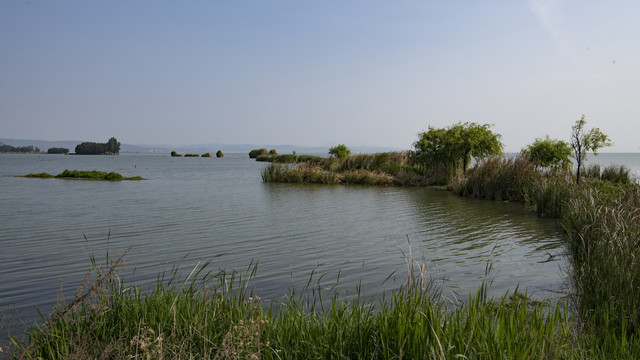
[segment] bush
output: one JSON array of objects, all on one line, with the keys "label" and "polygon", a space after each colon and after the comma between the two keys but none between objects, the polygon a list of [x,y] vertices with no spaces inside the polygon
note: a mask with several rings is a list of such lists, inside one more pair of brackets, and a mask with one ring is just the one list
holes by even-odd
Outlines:
[{"label": "bush", "polygon": [[337,157],[339,159],[343,159],[347,158],[350,154],[351,153],[350,149],[345,146],[344,144],[341,144],[330,148],[328,153],[333,156]]},{"label": "bush", "polygon": [[208,152],[205,153],[200,156],[202,157],[206,157],[208,158],[213,156]]},{"label": "bush", "polygon": [[224,157],[224,155],[222,151],[220,150],[219,149],[216,153],[216,157],[219,158]]},{"label": "bush", "polygon": [[123,180],[123,176],[120,174],[113,172],[111,172],[109,173],[103,177],[104,180],[113,181],[118,181]]},{"label": "bush", "polygon": [[265,155],[268,154],[267,150],[263,148],[259,149],[254,149],[249,152],[249,157],[253,159],[254,159],[261,155]]}]

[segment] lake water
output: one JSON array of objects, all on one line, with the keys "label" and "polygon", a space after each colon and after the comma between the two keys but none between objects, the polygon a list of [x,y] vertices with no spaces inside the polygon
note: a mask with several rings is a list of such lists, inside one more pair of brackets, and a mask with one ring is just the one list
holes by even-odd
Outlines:
[{"label": "lake water", "polygon": [[[265,165],[248,158],[246,154],[228,154],[223,158],[175,158],[163,155],[78,156],[3,154],[0,159],[0,312],[6,315],[0,334],[5,339],[8,319],[15,320],[14,331],[35,320],[37,307],[46,313],[54,306],[59,288],[69,300],[89,268],[91,253],[100,261],[108,253],[113,257],[132,247],[125,260],[132,271],[122,274],[126,280],[153,285],[158,274],[177,266],[187,275],[198,261],[211,261],[210,268],[243,271],[253,262],[258,262],[257,276],[253,282],[254,291],[267,301],[280,299],[292,288],[300,289],[307,282],[312,271],[325,275],[322,282],[333,283],[340,272],[340,286],[352,291],[361,283],[361,294],[368,297],[379,295],[406,281],[406,265],[402,252],[408,254],[410,240],[414,258],[429,261],[429,275],[444,281],[441,286],[447,296],[473,294],[486,277],[485,271],[488,261],[493,265],[491,294],[502,295],[518,286],[536,297],[554,297],[566,293],[566,262],[563,231],[554,219],[541,218],[517,204],[459,198],[445,191],[425,188],[263,184],[259,173]],[[116,171],[125,176],[143,176],[145,181],[102,182],[20,178],[14,176],[44,172],[56,174],[66,169]],[[640,170],[640,155],[601,154],[602,164],[623,163]],[[395,280],[384,281],[393,273]]]}]

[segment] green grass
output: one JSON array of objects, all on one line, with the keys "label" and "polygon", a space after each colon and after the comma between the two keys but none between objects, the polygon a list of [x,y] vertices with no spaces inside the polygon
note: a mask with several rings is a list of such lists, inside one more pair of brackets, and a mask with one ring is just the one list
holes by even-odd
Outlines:
[{"label": "green grass", "polygon": [[523,159],[508,160],[494,159],[479,164],[467,172],[467,176],[456,179],[451,186],[455,193],[465,196],[482,197],[507,201],[521,201],[535,208],[539,214],[557,217],[567,233],[572,269],[570,273],[573,287],[572,304],[576,310],[577,323],[587,347],[600,355],[609,353],[613,358],[632,358],[640,356],[640,260],[640,185],[631,181],[628,170],[623,167],[606,168],[602,173],[599,167],[590,167],[583,181],[576,185],[571,173],[557,172],[545,173],[531,170],[534,168]]},{"label": "green grass", "polygon": [[[273,156],[265,155],[259,156],[256,160],[273,162],[263,169],[262,178],[264,182],[279,183],[304,183],[329,184],[375,185],[385,186],[394,185],[423,185],[426,181],[421,171],[411,165],[408,154],[404,152],[392,152],[390,153],[362,154],[354,154],[342,160],[334,157],[328,158],[309,155],[285,155]],[[283,166],[282,163],[297,163],[293,166]]]},{"label": "green grass", "polygon": [[118,181],[125,180],[144,180],[144,178],[138,176],[132,177],[123,177],[121,174],[113,172],[93,171],[65,170],[63,172],[55,176],[47,173],[28,174],[23,177],[30,178],[54,178],[63,179],[86,180]]},{"label": "green grass", "polygon": [[252,265],[243,273],[221,271],[213,273],[198,263],[184,281],[174,270],[167,278],[160,276],[156,286],[146,291],[122,282],[118,273],[121,257],[99,266],[94,263],[91,282],[85,281],[73,303],[59,304],[51,318],[43,318],[40,326],[29,328],[26,342],[15,340],[6,353],[25,359],[141,358],[146,359],[320,359],[441,359],[582,358],[599,352],[583,348],[583,339],[575,333],[576,325],[565,302],[554,308],[539,302],[530,302],[525,294],[517,293],[493,300],[487,298],[485,285],[468,302],[456,305],[445,302],[433,282],[425,279],[424,268],[414,274],[412,266],[407,285],[377,299],[364,301],[356,288],[355,295],[344,297],[332,286],[328,289],[312,274],[306,287],[300,294],[293,292],[268,304],[247,290],[257,269]]},{"label": "green grass", "polygon": [[[567,233],[572,266],[570,274],[573,292],[568,300],[552,308],[528,301],[522,294],[506,295],[500,299],[487,299],[484,285],[468,302],[457,305],[448,304],[431,285],[423,286],[424,271],[416,277],[410,265],[408,285],[378,299],[365,301],[358,296],[350,297],[319,287],[304,292],[304,296],[293,293],[267,305],[246,291],[254,268],[243,275],[221,272],[211,275],[199,267],[185,282],[161,279],[154,290],[147,291],[121,283],[113,271],[97,270],[96,286],[86,291],[72,307],[61,304],[54,319],[43,319],[41,328],[32,328],[27,343],[14,342],[13,354],[25,353],[25,358],[260,358],[271,359],[344,358],[513,359],[517,358],[564,359],[632,359],[640,357],[640,194],[640,186],[625,181],[624,168],[613,171],[623,176],[587,177],[577,186],[570,173],[536,171],[521,159],[491,159],[470,169],[451,183],[451,189],[461,195],[522,202],[541,214],[557,217]],[[276,177],[291,182],[344,183],[347,174],[367,172],[390,165],[373,157],[357,157],[348,162],[333,159],[319,164],[310,159],[307,163],[294,165],[270,164],[262,172],[264,182]],[[110,261],[104,268],[116,269]]]},{"label": "green grass", "polygon": [[28,174],[23,177],[27,178],[54,178],[55,176],[44,172],[42,173],[36,173]]}]

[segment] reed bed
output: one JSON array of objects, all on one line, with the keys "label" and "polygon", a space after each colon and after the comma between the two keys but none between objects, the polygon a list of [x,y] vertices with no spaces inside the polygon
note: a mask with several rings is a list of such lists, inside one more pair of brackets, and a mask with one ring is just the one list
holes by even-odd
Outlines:
[{"label": "reed bed", "polygon": [[104,267],[94,266],[93,286],[88,282],[71,304],[60,304],[52,319],[43,318],[41,326],[30,328],[27,342],[15,341],[5,354],[23,359],[104,359],[108,358],[153,359],[333,359],[344,358],[389,359],[427,359],[584,358],[586,353],[575,333],[576,327],[566,305],[551,308],[542,303],[528,301],[526,295],[518,293],[495,300],[487,298],[485,285],[467,302],[460,304],[447,303],[425,272],[422,264],[415,273],[410,265],[407,285],[375,300],[362,300],[357,289],[354,296],[344,297],[331,287],[322,286],[311,277],[307,286],[300,294],[293,292],[267,305],[257,295],[250,292],[250,281],[257,268],[251,265],[244,273],[207,270],[209,264],[197,265],[183,281],[175,269],[167,278],[160,276],[155,287],[147,291],[125,284],[117,273],[120,260],[108,260]]},{"label": "reed bed", "polygon": [[608,354],[615,358],[637,358],[640,354],[640,260],[640,186],[631,180],[628,169],[620,166],[609,167],[602,171],[596,165],[589,168],[583,182],[577,185],[569,173],[535,171],[532,165],[527,166],[526,158],[513,159],[492,159],[479,164],[470,170],[465,178],[458,178],[452,184],[452,189],[459,195],[491,198],[506,201],[522,201],[535,207],[538,213],[558,218],[568,235],[568,245],[571,255],[572,269],[570,273],[574,290],[572,301],[585,347],[598,356]]},{"label": "reed bed", "polygon": [[[419,169],[411,166],[409,154],[405,152],[390,152],[392,153],[355,154],[344,159],[332,158],[325,158],[308,155],[297,155],[294,160],[290,158],[286,161],[280,161],[275,157],[265,156],[273,163],[266,166],[262,172],[262,178],[264,182],[277,183],[304,183],[327,184],[376,185],[386,186],[393,185],[424,185],[424,178]],[[282,163],[295,163],[295,165],[283,166]]]}]

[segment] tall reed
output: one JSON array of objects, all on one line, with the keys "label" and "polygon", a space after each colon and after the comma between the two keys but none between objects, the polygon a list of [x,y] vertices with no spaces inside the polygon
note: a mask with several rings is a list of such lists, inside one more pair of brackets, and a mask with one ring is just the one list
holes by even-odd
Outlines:
[{"label": "tall reed", "polygon": [[251,293],[248,281],[255,275],[256,267],[251,265],[246,272],[209,272],[206,264],[194,268],[185,280],[180,280],[175,270],[169,278],[159,277],[156,287],[148,291],[124,284],[117,275],[99,276],[89,295],[79,297],[75,307],[64,307],[64,314],[53,322],[42,319],[48,324],[43,328],[31,328],[28,343],[15,342],[17,354],[26,359],[84,359],[88,358],[203,359],[326,359],[330,358],[423,359],[479,358],[488,359],[523,358],[583,358],[585,353],[573,331],[575,326],[565,304],[552,310],[540,303],[532,304],[519,292],[496,300],[487,299],[484,286],[465,304],[447,306],[432,283],[424,283],[425,267],[419,264],[420,275],[409,279],[408,285],[374,300],[360,298],[359,288],[352,296],[345,297],[336,290],[313,285],[310,278],[307,290],[299,295],[293,292],[267,305],[256,295]]},{"label": "tall reed", "polygon": [[467,176],[456,179],[452,185],[454,192],[466,196],[485,197],[494,199],[520,201],[533,205],[539,214],[551,215],[559,219],[568,235],[572,267],[571,272],[572,284],[575,290],[572,298],[584,342],[593,355],[614,354],[623,358],[640,356],[640,244],[640,187],[629,179],[627,169],[623,167],[606,168],[602,173],[599,167],[591,167],[588,172],[589,176],[577,186],[569,174],[561,172],[542,173],[527,165],[526,159],[515,159],[491,159],[476,166],[468,172]]}]

